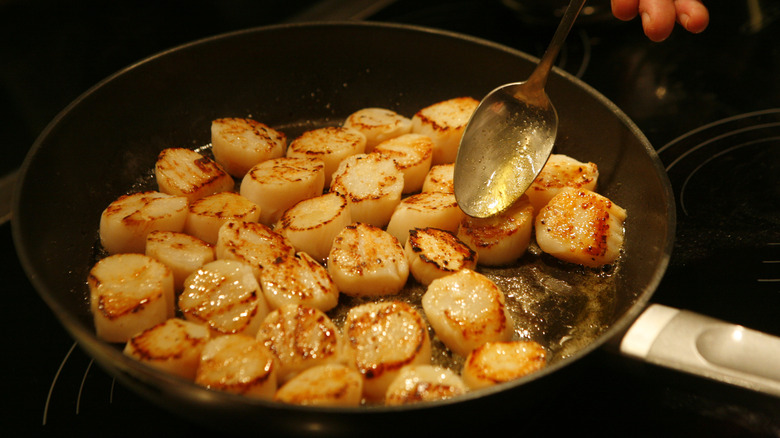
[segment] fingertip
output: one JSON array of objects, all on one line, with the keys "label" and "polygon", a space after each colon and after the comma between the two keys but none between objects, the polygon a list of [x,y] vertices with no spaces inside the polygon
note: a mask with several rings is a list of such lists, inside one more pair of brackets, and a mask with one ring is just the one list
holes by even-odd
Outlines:
[{"label": "fingertip", "polygon": [[663,41],[669,37],[672,31],[674,23],[673,20],[670,26],[665,21],[653,19],[651,15],[646,12],[642,12],[641,16],[644,33],[652,42],[659,42]]}]

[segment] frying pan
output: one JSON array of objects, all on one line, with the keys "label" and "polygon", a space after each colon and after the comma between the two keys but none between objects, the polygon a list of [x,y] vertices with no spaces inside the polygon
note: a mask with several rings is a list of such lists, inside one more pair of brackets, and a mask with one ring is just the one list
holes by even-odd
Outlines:
[{"label": "frying pan", "polygon": [[[428,104],[463,95],[479,98],[498,85],[529,75],[537,59],[489,42],[441,31],[401,25],[350,22],[338,23],[278,25],[217,36],[166,51],[120,71],[89,90],[59,114],[37,139],[22,167],[13,202],[13,236],[21,262],[33,285],[62,324],[96,362],[121,382],[162,407],[211,426],[289,435],[307,432],[334,435],[363,431],[401,432],[413,424],[433,422],[459,429],[473,420],[473,412],[504,412],[517,409],[527,400],[535,400],[560,383],[569,368],[595,350],[620,340],[646,307],[667,266],[675,231],[675,209],[670,184],[652,147],[639,130],[618,108],[583,82],[557,69],[548,82],[549,93],[562,121],[556,151],[598,163],[600,171],[599,191],[629,211],[623,262],[614,276],[615,294],[603,332],[568,356],[531,376],[446,401],[411,406],[326,409],[282,405],[209,390],[143,366],[95,337],[87,300],[86,275],[96,256],[97,226],[100,213],[116,197],[149,182],[157,152],[171,146],[198,147],[209,143],[209,122],[218,117],[251,117],[290,133],[338,122],[355,110],[371,106],[385,107],[409,115]],[[660,319],[673,320],[667,308]]]}]

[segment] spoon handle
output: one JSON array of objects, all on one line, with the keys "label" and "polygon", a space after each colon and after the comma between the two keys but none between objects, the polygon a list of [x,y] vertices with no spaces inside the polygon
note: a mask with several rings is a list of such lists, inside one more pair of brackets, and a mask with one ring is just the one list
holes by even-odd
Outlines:
[{"label": "spoon handle", "polygon": [[572,27],[576,19],[587,0],[571,0],[565,12],[549,45],[540,61],[526,82],[529,87],[538,90],[543,90],[546,84],[549,73],[556,58]]}]

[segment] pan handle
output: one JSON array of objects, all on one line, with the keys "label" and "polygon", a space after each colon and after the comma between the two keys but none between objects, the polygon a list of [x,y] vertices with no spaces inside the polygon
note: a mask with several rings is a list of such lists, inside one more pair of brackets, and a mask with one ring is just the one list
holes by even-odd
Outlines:
[{"label": "pan handle", "polygon": [[780,397],[780,338],[692,312],[652,303],[637,319],[620,342],[620,352],[624,355],[669,368]]}]

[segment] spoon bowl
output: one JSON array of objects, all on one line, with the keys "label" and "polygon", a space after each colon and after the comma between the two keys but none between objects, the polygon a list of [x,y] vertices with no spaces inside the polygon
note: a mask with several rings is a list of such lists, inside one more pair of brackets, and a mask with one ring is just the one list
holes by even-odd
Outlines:
[{"label": "spoon bowl", "polygon": [[495,216],[506,210],[525,193],[541,170],[552,152],[558,129],[558,117],[555,109],[544,90],[553,62],[586,0],[572,0],[563,16],[550,44],[540,61],[527,81],[502,85],[491,92],[482,100],[469,121],[463,134],[455,163],[454,178],[454,188],[457,201],[461,208],[467,215],[478,218]]}]

